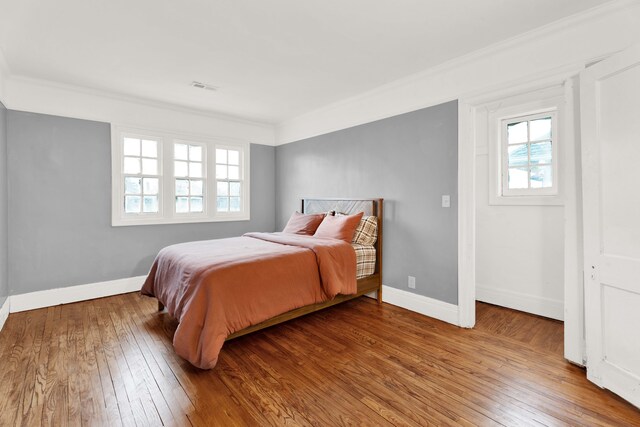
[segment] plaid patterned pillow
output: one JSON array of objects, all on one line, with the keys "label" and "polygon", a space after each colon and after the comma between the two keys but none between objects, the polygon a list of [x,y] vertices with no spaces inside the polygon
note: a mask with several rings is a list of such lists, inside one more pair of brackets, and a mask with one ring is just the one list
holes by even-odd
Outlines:
[{"label": "plaid patterned pillow", "polygon": [[361,220],[354,234],[352,241],[352,243],[363,245],[372,245],[376,243],[377,237],[377,216],[364,216]]}]

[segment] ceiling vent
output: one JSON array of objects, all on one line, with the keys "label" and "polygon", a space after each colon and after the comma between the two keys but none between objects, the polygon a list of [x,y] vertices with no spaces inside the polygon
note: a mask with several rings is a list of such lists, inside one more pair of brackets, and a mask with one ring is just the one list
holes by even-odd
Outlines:
[{"label": "ceiling vent", "polygon": [[208,85],[200,82],[194,81],[191,84],[191,86],[197,88],[206,90],[211,91],[216,91],[218,88],[214,86]]}]

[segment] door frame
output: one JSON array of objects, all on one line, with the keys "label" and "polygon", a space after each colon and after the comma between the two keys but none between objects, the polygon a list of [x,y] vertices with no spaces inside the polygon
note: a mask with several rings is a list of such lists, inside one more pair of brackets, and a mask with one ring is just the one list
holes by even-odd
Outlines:
[{"label": "door frame", "polygon": [[580,153],[579,143],[575,136],[574,129],[579,126],[575,112],[577,91],[576,79],[585,64],[574,64],[542,75],[530,77],[492,90],[487,90],[461,97],[458,104],[459,122],[458,165],[459,169],[458,180],[459,193],[458,238],[459,255],[458,302],[459,326],[469,328],[475,326],[476,282],[475,274],[476,226],[475,186],[476,174],[476,133],[478,129],[476,122],[476,112],[487,104],[504,98],[560,85],[564,87],[564,105],[563,109],[564,125],[562,132],[564,136],[564,156],[563,171],[565,176],[563,183],[565,188],[564,221],[565,227],[564,250],[565,257],[564,274],[564,322],[565,358],[578,365],[585,365],[584,325],[584,314],[582,260],[581,188],[579,179]]}]

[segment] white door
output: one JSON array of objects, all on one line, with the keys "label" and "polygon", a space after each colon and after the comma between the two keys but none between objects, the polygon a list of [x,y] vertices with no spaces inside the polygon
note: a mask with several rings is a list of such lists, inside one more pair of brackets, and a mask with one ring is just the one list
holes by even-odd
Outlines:
[{"label": "white door", "polygon": [[599,386],[609,389],[640,408],[640,45],[615,55],[581,72],[581,105],[585,275],[585,317],[587,360],[587,377]]}]

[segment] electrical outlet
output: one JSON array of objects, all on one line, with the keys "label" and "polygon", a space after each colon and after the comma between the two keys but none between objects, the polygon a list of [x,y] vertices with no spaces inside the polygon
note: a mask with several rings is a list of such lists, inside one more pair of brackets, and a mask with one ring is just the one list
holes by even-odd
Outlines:
[{"label": "electrical outlet", "polygon": [[412,289],[415,289],[416,285],[416,281],[415,277],[411,276],[408,276],[408,287]]},{"label": "electrical outlet", "polygon": [[448,208],[451,206],[450,195],[442,195],[442,207],[447,208]]}]

